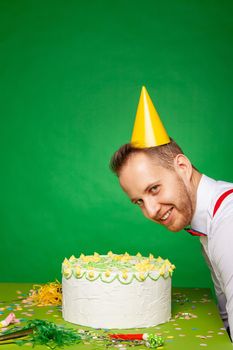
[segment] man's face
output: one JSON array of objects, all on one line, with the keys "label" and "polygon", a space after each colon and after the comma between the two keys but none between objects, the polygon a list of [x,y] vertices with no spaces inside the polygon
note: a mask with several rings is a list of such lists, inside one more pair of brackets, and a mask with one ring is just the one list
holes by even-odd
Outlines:
[{"label": "man's face", "polygon": [[187,174],[184,166],[180,169],[176,167],[172,170],[162,167],[158,162],[152,161],[145,153],[136,153],[129,158],[127,162],[121,170],[119,177],[120,184],[133,203],[139,205],[144,215],[149,219],[166,227],[168,230],[176,232],[182,229],[190,223],[193,215],[193,203]]}]

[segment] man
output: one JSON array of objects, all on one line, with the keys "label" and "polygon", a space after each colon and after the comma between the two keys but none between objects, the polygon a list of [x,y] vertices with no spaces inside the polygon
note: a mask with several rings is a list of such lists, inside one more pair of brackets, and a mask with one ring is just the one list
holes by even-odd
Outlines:
[{"label": "man", "polygon": [[233,184],[221,181],[216,181],[200,173],[183,153],[181,149],[173,140],[169,138],[164,128],[145,88],[143,87],[137,112],[133,134],[130,144],[123,145],[113,156],[111,162],[111,168],[117,174],[121,186],[132,202],[140,207],[145,217],[164,226],[170,231],[177,232],[191,225],[192,229],[186,231],[199,237],[203,248],[203,253],[210,269],[218,301],[220,314],[229,334],[233,335],[233,199]]}]

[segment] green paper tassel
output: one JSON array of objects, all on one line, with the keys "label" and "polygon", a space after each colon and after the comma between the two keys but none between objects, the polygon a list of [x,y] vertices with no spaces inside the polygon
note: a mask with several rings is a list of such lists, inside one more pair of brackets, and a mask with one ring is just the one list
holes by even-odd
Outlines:
[{"label": "green paper tassel", "polygon": [[[29,338],[15,341],[16,345],[23,345],[26,343],[32,343],[33,347],[37,345],[44,345],[51,349],[58,347],[62,348],[62,347],[71,345],[79,343],[81,340],[81,336],[77,332],[72,329],[68,329],[61,326],[58,326],[52,322],[37,319],[32,321],[29,321],[27,325],[19,330],[19,328],[14,328],[17,332],[21,331],[23,332],[27,330],[33,330]],[[7,332],[9,335],[15,332]]]}]

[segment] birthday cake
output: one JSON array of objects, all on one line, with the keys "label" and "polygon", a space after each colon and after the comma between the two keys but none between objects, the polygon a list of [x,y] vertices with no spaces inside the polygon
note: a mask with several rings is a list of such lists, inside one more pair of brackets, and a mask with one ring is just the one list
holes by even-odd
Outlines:
[{"label": "birthday cake", "polygon": [[150,253],[149,257],[142,257],[139,253],[135,256],[131,256],[127,253],[119,255],[110,252],[106,255],[101,255],[97,254],[86,256],[82,254],[79,258],[72,256],[68,259],[64,260],[62,266],[62,292],[63,296],[62,309],[64,320],[72,323],[95,328],[106,328],[110,329],[115,328],[121,329],[134,328],[143,328],[157,325],[168,321],[171,315],[171,277],[175,267],[167,259],[165,260],[160,257],[155,258]]}]

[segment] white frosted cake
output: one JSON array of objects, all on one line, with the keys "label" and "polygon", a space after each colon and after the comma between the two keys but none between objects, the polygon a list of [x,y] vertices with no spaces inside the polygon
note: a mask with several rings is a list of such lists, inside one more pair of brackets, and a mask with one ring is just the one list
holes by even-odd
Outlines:
[{"label": "white frosted cake", "polygon": [[171,315],[171,277],[175,267],[167,259],[165,260],[160,257],[156,259],[150,253],[150,257],[142,257],[139,253],[135,256],[131,256],[127,253],[119,255],[110,252],[106,255],[100,255],[96,253],[87,257],[82,254],[78,259],[73,256],[69,259],[65,259],[62,265],[62,285],[63,303],[62,308],[64,320],[80,325],[96,328],[106,328],[110,329],[115,328],[121,329],[134,328],[140,328],[154,326],[168,321]]}]

